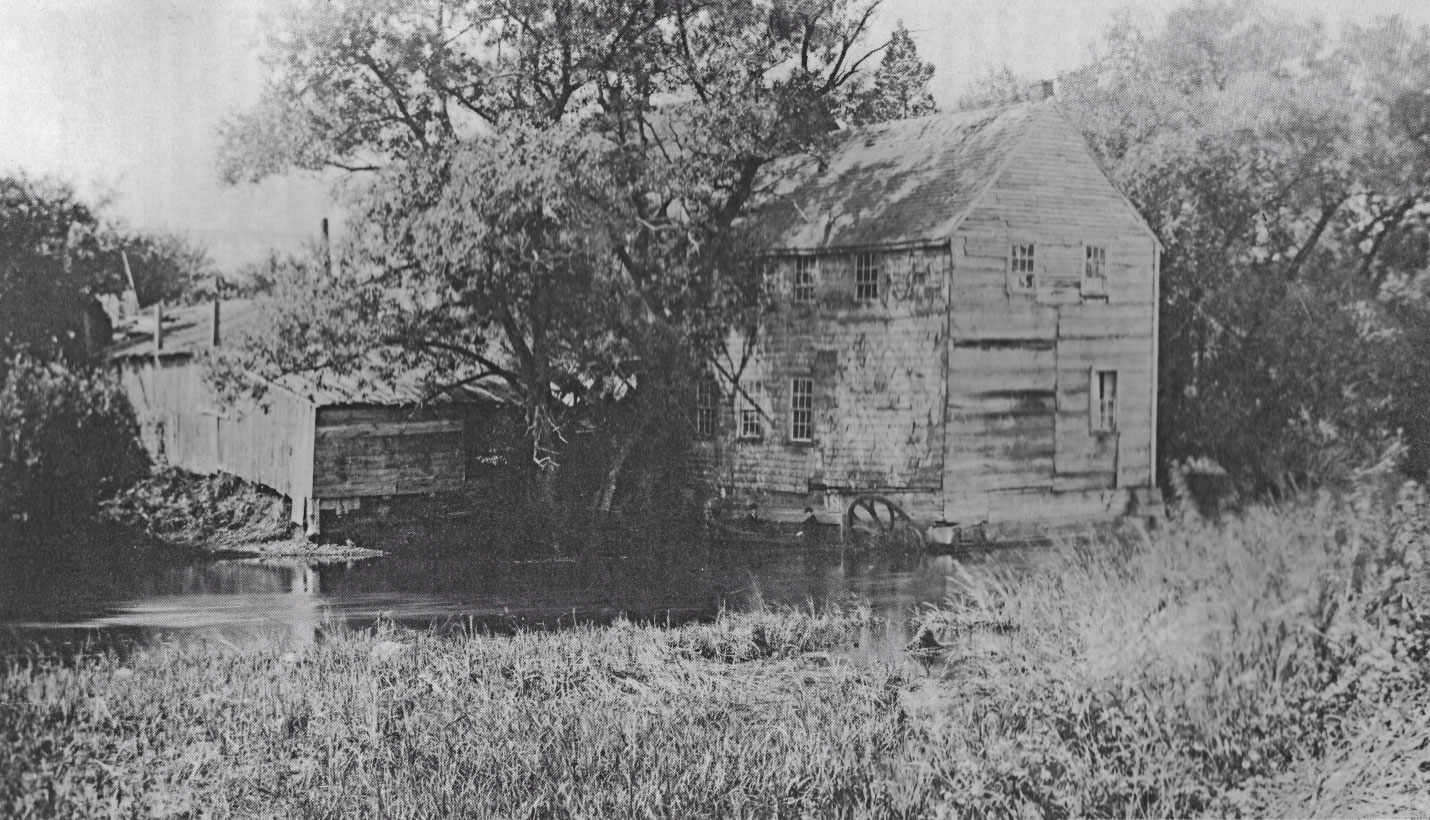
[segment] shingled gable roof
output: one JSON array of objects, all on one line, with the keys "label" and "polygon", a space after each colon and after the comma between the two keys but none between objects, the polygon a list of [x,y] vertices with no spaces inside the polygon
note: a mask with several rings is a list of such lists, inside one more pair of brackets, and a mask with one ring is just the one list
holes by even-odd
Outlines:
[{"label": "shingled gable roof", "polygon": [[983,192],[994,183],[1031,129],[1052,118],[1067,123],[1051,100],[889,122],[855,128],[837,136],[822,165],[813,157],[786,160],[782,170],[791,173],[776,189],[775,198],[755,215],[769,252],[884,246],[922,246],[946,243]]}]

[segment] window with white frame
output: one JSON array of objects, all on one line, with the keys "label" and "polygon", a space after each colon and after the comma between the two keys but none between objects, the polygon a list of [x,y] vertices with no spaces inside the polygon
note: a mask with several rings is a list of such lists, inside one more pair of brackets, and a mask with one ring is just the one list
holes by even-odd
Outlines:
[{"label": "window with white frame", "polygon": [[816,258],[812,256],[800,256],[795,259],[793,290],[793,297],[795,301],[804,302],[814,301],[816,289]]},{"label": "window with white frame", "polygon": [[1035,290],[1037,282],[1036,277],[1035,247],[1034,243],[1016,243],[1011,246],[1009,261],[1009,286],[1012,291],[1021,292],[1031,292]]},{"label": "window with white frame", "polygon": [[739,407],[739,439],[761,439],[764,435],[764,414],[759,405],[760,397],[762,392],[759,385],[753,384],[747,387],[741,392]]},{"label": "window with white frame", "polygon": [[1087,245],[1084,249],[1084,258],[1082,282],[1082,290],[1084,294],[1093,295],[1105,295],[1107,291],[1107,263],[1106,248],[1102,246]]},{"label": "window with white frame", "polygon": [[855,295],[857,300],[877,300],[879,296],[879,270],[875,254],[869,253],[863,253],[856,256],[855,273]]},{"label": "window with white frame", "polygon": [[1090,382],[1091,395],[1090,408],[1092,433],[1113,433],[1117,431],[1118,372],[1114,370],[1103,370],[1093,369]]},{"label": "window with white frame", "polygon": [[813,424],[813,378],[797,377],[791,381],[791,395],[790,436],[793,442],[812,442]]},{"label": "window with white frame", "polygon": [[698,437],[704,439],[710,439],[715,437],[718,431],[718,427],[720,392],[718,384],[713,376],[706,374],[696,383],[696,424]]}]

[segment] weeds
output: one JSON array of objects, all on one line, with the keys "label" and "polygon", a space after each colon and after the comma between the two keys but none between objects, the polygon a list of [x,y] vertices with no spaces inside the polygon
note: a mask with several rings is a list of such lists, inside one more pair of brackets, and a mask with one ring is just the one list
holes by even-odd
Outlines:
[{"label": "weeds", "polygon": [[805,664],[797,655],[845,641],[868,617],[867,612],[790,611],[721,617],[713,625],[669,630],[629,624],[502,637],[475,635],[454,639],[386,627],[369,633],[345,634],[306,649],[261,643],[235,648],[190,641],[159,645],[120,662],[112,656],[83,659],[68,670],[32,661],[12,662],[2,676],[0,814],[17,817],[200,815],[208,816],[563,817],[694,817],[824,813],[897,739],[897,678],[888,670]]},{"label": "weeds", "polygon": [[[952,648],[945,690],[888,771],[913,811],[938,803],[972,817],[1035,811],[1043,817],[1097,816],[1294,815],[1410,810],[1430,802],[1421,767],[1430,768],[1430,733],[1424,715],[1430,631],[1424,604],[1424,563],[1430,508],[1421,488],[1406,484],[1392,504],[1377,503],[1366,492],[1342,501],[1328,497],[1279,509],[1260,508],[1220,525],[1190,518],[1154,536],[1127,531],[1115,546],[1068,546],[1030,578],[963,577],[967,594],[949,606],[922,614],[923,626]],[[1334,760],[1337,773],[1362,768],[1358,776],[1332,778],[1325,769]],[[1393,756],[1395,766],[1364,764]]]}]

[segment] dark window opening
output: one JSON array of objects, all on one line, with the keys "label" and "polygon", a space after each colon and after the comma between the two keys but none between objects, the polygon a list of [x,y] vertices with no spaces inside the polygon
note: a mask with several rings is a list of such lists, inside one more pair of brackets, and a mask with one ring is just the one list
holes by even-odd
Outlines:
[{"label": "dark window opening", "polygon": [[813,380],[809,378],[796,378],[792,380],[791,403],[791,440],[799,442],[808,442],[812,440],[813,424]]},{"label": "dark window opening", "polygon": [[856,257],[855,278],[855,294],[857,300],[875,300],[879,298],[879,271],[874,254],[860,254]]}]

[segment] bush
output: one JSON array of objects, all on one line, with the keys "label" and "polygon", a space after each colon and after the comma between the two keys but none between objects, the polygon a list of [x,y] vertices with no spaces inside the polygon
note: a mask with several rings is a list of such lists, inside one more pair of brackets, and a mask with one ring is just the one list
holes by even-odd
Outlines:
[{"label": "bush", "polygon": [[147,474],[147,458],[138,441],[138,429],[131,406],[113,379],[99,371],[76,372],[57,362],[44,362],[21,354],[5,362],[0,393],[0,523],[31,522],[57,522],[63,518],[89,516],[100,502]]}]

